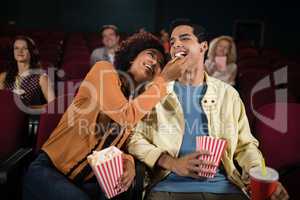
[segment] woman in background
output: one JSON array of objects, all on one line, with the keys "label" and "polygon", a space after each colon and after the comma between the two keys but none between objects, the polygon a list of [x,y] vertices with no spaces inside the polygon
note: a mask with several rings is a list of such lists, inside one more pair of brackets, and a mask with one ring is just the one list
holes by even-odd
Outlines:
[{"label": "woman in background", "polygon": [[55,96],[54,91],[50,83],[47,75],[40,70],[41,68],[39,58],[39,52],[33,40],[26,36],[17,36],[14,40],[12,47],[9,63],[8,69],[4,72],[0,74],[0,89],[7,89],[12,91],[20,96],[23,103],[27,106],[37,105],[41,105],[54,100]]},{"label": "woman in background", "polygon": [[234,86],[237,73],[237,69],[236,60],[237,59],[236,46],[234,42],[232,37],[228,36],[221,36],[212,40],[209,46],[208,57],[208,58],[205,62],[205,66],[207,73],[211,76],[221,80],[229,84]]}]

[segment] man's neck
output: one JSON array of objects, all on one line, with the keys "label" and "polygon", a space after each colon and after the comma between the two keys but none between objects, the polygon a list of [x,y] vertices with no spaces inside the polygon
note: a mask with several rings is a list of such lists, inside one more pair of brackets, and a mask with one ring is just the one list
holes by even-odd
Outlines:
[{"label": "man's neck", "polygon": [[188,85],[196,86],[201,85],[203,84],[204,80],[204,70],[203,65],[202,63],[200,67],[200,65],[193,66],[189,66],[188,68],[178,80],[181,84]]},{"label": "man's neck", "polygon": [[117,51],[118,45],[115,46],[110,48],[107,48],[107,53],[110,54],[115,54],[116,49]]}]

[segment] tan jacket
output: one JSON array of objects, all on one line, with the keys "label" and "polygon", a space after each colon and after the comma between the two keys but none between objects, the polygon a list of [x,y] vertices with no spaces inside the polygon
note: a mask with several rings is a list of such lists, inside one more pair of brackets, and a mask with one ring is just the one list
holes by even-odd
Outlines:
[{"label": "tan jacket", "polygon": [[[154,80],[152,85],[142,94],[133,100],[129,101],[124,97],[120,87],[121,85],[119,77],[112,64],[108,62],[97,62],[90,71],[82,83],[76,96],[73,101],[64,114],[58,125],[42,148],[48,155],[57,169],[72,179],[82,170],[87,163],[85,158],[90,154],[92,149],[100,150],[103,146],[103,144],[106,139],[101,128],[106,128],[111,119],[123,127],[132,127],[166,95],[166,84],[163,78],[158,76]],[[118,134],[126,139],[127,131],[125,135]]]},{"label": "tan jacket", "polygon": [[[221,81],[211,77],[205,74],[205,79],[207,86],[207,90],[203,98],[201,103],[208,120],[208,132],[210,136],[226,139],[228,144],[224,154],[222,158],[222,162],[227,173],[229,179],[242,189],[247,177],[246,175],[250,168],[260,165],[261,157],[258,148],[258,142],[251,134],[243,103],[240,98],[238,93],[229,85]],[[153,177],[150,177],[152,183],[160,180],[170,173],[170,171],[162,170],[154,167],[157,160],[163,152],[168,152],[172,157],[177,157],[182,143],[185,123],[182,109],[179,101],[173,90],[174,82],[169,84],[167,97],[156,106],[152,113],[137,125],[128,143],[128,151],[151,168],[153,169]],[[243,170],[245,180],[243,180],[234,163],[235,158]]]}]

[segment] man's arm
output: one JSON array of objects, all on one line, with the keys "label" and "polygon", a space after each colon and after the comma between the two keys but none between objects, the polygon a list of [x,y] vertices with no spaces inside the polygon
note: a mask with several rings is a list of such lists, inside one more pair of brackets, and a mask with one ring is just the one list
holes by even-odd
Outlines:
[{"label": "man's arm", "polygon": [[[260,165],[262,153],[259,151],[258,146],[258,142],[252,135],[250,131],[249,124],[245,113],[245,109],[241,99],[238,99],[237,109],[240,109],[240,112],[234,112],[236,113],[240,113],[236,116],[238,116],[239,137],[238,144],[235,154],[236,154],[236,159],[241,167],[244,169],[243,174],[244,178],[246,178],[249,171],[252,167]],[[289,196],[287,192],[280,182],[278,182],[278,185],[275,191],[271,196],[270,200],[285,200],[289,199]]]},{"label": "man's arm", "polygon": [[235,151],[235,158],[240,166],[242,167],[243,171],[243,177],[248,177],[246,175],[252,167],[259,166],[261,161],[261,155],[262,155],[258,148],[258,141],[252,136],[245,110],[244,105],[240,97],[237,97],[234,101],[234,108],[233,112],[235,116],[234,117],[238,125],[237,124],[238,134],[238,142],[237,147]]},{"label": "man's arm", "polygon": [[138,159],[143,162],[150,168],[154,168],[157,161],[161,155],[164,151],[164,150],[151,143],[152,142],[150,138],[153,133],[154,135],[153,126],[152,128],[153,124],[152,122],[150,127],[146,122],[142,121],[140,121],[135,128],[132,133],[132,134],[129,139],[127,145],[128,152]]}]

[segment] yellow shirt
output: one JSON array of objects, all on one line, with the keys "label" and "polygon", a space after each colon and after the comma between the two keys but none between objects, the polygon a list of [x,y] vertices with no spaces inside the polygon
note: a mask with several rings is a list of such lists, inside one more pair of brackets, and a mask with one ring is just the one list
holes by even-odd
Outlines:
[{"label": "yellow shirt", "polygon": [[[240,98],[238,92],[229,85],[221,81],[211,77],[205,74],[205,81],[207,85],[207,90],[203,98],[201,103],[208,120],[208,132],[210,136],[226,139],[228,144],[226,149],[222,158],[222,162],[227,173],[228,179],[241,188],[245,187],[244,183],[247,181],[247,173],[251,167],[260,165],[261,158],[261,154],[258,149],[258,142],[251,134],[243,103]],[[169,153],[172,157],[177,157],[182,143],[185,126],[183,112],[179,101],[173,89],[175,82],[168,84],[168,94],[155,108],[152,113],[145,117],[135,128],[127,146],[129,152],[154,170],[152,174],[150,185],[159,181],[171,172],[154,167],[161,154],[165,152]],[[234,163],[235,158],[243,171],[243,176],[240,175]]]}]

